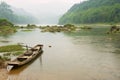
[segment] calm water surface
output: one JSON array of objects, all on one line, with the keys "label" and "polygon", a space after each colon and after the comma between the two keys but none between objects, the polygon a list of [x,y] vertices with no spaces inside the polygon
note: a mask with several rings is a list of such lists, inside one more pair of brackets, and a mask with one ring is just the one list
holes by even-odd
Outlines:
[{"label": "calm water surface", "polygon": [[[0,39],[5,39],[11,41],[8,43],[4,43],[0,42],[1,45],[4,45],[21,42],[30,45],[28,46],[33,46],[40,43],[40,44],[44,44],[44,46],[43,50],[44,50],[43,54],[36,59],[36,60],[31,63],[24,66],[18,69],[12,70],[12,71],[8,73],[8,80],[120,80],[120,42],[119,44],[120,38],[120,34],[111,34],[109,35],[105,34],[105,33],[107,29],[100,28],[96,28],[96,29],[77,32],[67,33],[41,33],[39,29],[36,29],[32,31],[28,32],[26,32],[20,31],[10,36],[4,37],[0,37]],[[48,47],[49,45],[53,47]]]}]

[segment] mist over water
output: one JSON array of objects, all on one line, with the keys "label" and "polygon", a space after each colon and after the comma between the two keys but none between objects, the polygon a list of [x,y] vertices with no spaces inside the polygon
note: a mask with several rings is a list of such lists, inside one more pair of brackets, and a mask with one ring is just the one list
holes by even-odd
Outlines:
[{"label": "mist over water", "polygon": [[71,6],[72,7],[75,3],[79,3],[85,0],[3,0],[6,2],[10,5],[16,8],[18,8],[22,9],[31,14],[34,16],[38,19],[38,23],[41,24],[57,24],[60,17],[66,12],[67,12],[68,8],[69,10]]}]

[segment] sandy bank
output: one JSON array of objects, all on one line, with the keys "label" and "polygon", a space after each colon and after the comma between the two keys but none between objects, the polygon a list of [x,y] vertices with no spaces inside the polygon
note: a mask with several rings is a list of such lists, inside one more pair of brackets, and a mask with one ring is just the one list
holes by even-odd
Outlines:
[{"label": "sandy bank", "polygon": [[0,80],[7,80],[8,76],[7,71],[6,69],[0,69]]}]

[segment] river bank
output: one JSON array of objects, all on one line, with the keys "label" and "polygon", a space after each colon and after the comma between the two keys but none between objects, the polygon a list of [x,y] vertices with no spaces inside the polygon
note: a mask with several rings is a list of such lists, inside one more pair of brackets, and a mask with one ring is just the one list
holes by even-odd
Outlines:
[{"label": "river bank", "polygon": [[6,61],[4,61],[0,59],[0,80],[7,80],[8,76],[8,72],[5,64]]},{"label": "river bank", "polygon": [[114,23],[116,24],[108,23],[95,23],[93,24],[74,24],[74,25],[79,27],[88,26],[93,27],[93,28],[98,26],[105,27],[110,27],[114,25],[119,26],[120,26],[120,23]]},{"label": "river bank", "polygon": [[0,69],[0,80],[7,80],[8,76],[8,72],[7,71],[4,67],[3,69]]}]

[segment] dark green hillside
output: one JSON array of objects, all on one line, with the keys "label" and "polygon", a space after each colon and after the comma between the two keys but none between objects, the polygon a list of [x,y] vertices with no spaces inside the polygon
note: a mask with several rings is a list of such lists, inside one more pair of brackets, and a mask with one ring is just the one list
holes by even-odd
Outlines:
[{"label": "dark green hillside", "polygon": [[61,17],[59,21],[59,24],[63,24],[70,23],[76,24],[85,23],[119,23],[120,21],[120,0],[87,0],[89,1],[85,1],[82,3],[76,4],[72,6],[70,10]]}]

